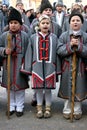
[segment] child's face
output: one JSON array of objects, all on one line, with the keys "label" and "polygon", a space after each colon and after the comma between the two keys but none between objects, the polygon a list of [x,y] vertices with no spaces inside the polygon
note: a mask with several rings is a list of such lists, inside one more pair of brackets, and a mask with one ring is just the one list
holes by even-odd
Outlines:
[{"label": "child's face", "polygon": [[75,31],[77,31],[81,29],[82,23],[82,22],[79,16],[73,16],[71,19],[70,24],[70,28]]},{"label": "child's face", "polygon": [[39,27],[42,33],[47,34],[50,29],[50,23],[49,19],[44,19],[40,22]]},{"label": "child's face", "polygon": [[15,20],[11,20],[9,23],[9,29],[13,32],[17,32],[20,28],[21,26],[19,22]]},{"label": "child's face", "polygon": [[52,9],[48,8],[47,8],[41,13],[44,14],[50,17],[52,16]]}]

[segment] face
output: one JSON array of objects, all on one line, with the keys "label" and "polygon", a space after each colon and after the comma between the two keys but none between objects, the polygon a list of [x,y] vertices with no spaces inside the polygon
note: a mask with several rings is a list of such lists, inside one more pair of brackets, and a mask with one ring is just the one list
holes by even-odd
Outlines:
[{"label": "face", "polygon": [[39,27],[41,31],[43,34],[47,34],[50,29],[50,21],[48,19],[44,19],[39,23]]},{"label": "face", "polygon": [[23,12],[23,4],[19,3],[21,4],[17,4],[16,9],[17,7],[17,10],[21,12],[22,10]]},{"label": "face", "polygon": [[7,11],[7,9],[6,5],[3,5],[2,8],[3,11]]},{"label": "face", "polygon": [[13,20],[9,22],[9,27],[12,32],[17,32],[20,28],[21,26],[19,22],[15,20]]},{"label": "face", "polygon": [[31,13],[33,14],[34,13],[34,9],[31,9]]},{"label": "face", "polygon": [[56,9],[60,14],[62,12],[63,8],[63,7],[58,5],[56,8]]},{"label": "face", "polygon": [[52,16],[52,9],[48,8],[47,8],[41,13],[44,14],[50,17]]},{"label": "face", "polygon": [[75,31],[77,31],[81,29],[82,23],[82,22],[79,16],[73,16],[71,19],[70,24],[70,28]]},{"label": "face", "polygon": [[30,17],[31,15],[30,9],[26,14],[27,17]]},{"label": "face", "polygon": [[39,18],[41,14],[39,12],[38,14],[37,12],[36,17]]},{"label": "face", "polygon": [[82,10],[81,7],[77,4],[73,6],[72,9],[72,10],[76,10],[80,12],[81,14]]}]

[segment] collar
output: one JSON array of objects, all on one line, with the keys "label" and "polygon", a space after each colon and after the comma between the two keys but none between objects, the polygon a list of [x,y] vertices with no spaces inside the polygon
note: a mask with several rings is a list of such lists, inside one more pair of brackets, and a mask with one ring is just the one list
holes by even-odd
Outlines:
[{"label": "collar", "polygon": [[49,33],[45,35],[41,32],[39,32],[39,36],[40,35],[44,38],[48,37],[50,33],[48,32]]},{"label": "collar", "polygon": [[69,35],[81,36],[82,35],[82,31],[80,30],[77,31],[69,30]]},{"label": "collar", "polygon": [[15,31],[17,32],[12,32],[10,29],[9,32],[10,33],[14,35],[21,33],[21,30]]}]

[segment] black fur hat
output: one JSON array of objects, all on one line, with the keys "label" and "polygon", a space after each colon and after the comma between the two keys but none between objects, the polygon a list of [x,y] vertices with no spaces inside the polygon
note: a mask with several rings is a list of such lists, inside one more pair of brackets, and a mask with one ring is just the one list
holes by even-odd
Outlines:
[{"label": "black fur hat", "polygon": [[69,24],[70,22],[72,17],[75,16],[79,16],[81,20],[82,24],[84,21],[84,19],[81,13],[75,10],[74,9],[69,17]]},{"label": "black fur hat", "polygon": [[11,20],[15,20],[18,21],[22,26],[22,18],[20,12],[13,8],[10,13],[8,19],[8,24]]},{"label": "black fur hat", "polygon": [[41,2],[40,9],[40,13],[41,13],[47,8],[49,8],[53,10],[53,8],[50,2],[48,1],[50,0],[42,0]]}]

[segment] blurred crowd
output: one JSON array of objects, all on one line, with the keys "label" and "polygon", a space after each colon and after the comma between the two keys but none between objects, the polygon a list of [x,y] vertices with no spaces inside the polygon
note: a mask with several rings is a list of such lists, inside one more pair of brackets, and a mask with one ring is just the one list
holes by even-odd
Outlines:
[{"label": "blurred crowd", "polygon": [[[82,14],[86,21],[87,19],[87,5],[83,6],[81,1],[81,5],[78,1],[76,3],[72,3],[71,6],[71,8],[68,8],[67,5],[65,5],[63,1],[60,0],[59,4],[58,2],[54,2],[52,8],[52,12],[51,16],[54,21],[58,24],[60,24],[59,22],[61,21],[61,24],[63,21],[64,24],[64,20],[65,22],[67,18],[71,13],[74,8],[80,9],[80,10]],[[33,23],[38,19],[41,13],[40,10],[40,5],[36,10],[36,12],[33,7],[29,7],[29,8],[27,11],[24,7],[24,5],[22,1],[21,0],[17,0],[15,7],[21,14],[23,19],[23,23],[29,27],[29,28],[32,27]],[[14,7],[6,5],[5,3],[0,3],[0,33],[2,33],[4,29],[5,26],[8,25],[8,17],[10,12],[13,7],[14,9]],[[56,16],[59,14],[62,18],[63,16],[63,18],[58,19]],[[62,19],[62,21],[61,20],[60,19]],[[65,15],[62,15],[63,14]]]}]

